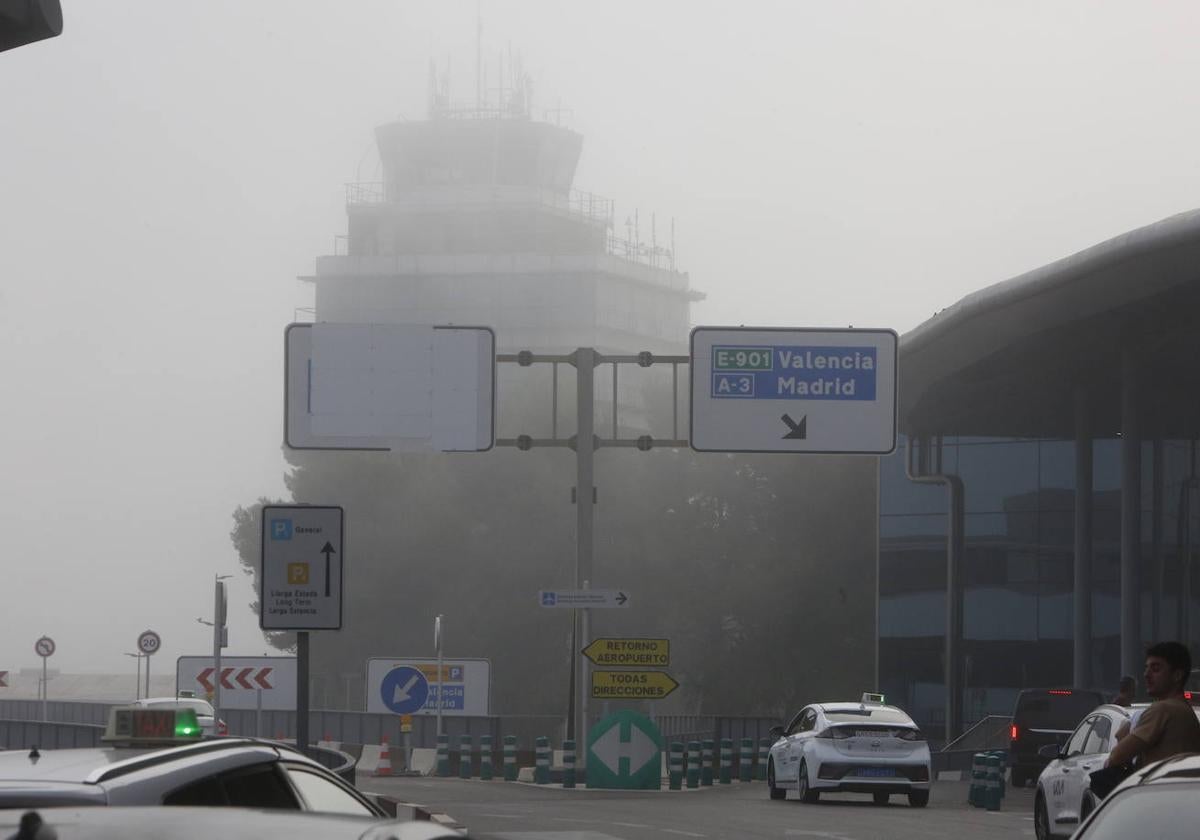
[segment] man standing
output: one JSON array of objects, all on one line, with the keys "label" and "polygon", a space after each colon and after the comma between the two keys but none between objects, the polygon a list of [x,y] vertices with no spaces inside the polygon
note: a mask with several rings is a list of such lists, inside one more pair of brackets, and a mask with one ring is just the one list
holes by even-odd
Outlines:
[{"label": "man standing", "polygon": [[1133,676],[1126,675],[1122,677],[1119,682],[1119,690],[1112,702],[1116,705],[1128,708],[1132,705],[1134,699],[1136,688],[1136,682]]},{"label": "man standing", "polygon": [[1147,693],[1154,701],[1140,716],[1128,736],[1120,740],[1110,754],[1105,767],[1125,766],[1137,759],[1141,767],[1180,753],[1200,752],[1200,722],[1184,696],[1184,687],[1191,673],[1191,657],[1186,647],[1178,642],[1160,642],[1147,650],[1144,675]]}]

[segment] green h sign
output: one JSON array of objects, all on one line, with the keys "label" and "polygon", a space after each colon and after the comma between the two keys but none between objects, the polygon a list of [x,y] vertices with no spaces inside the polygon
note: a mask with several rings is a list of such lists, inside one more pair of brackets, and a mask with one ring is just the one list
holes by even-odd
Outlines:
[{"label": "green h sign", "polygon": [[623,789],[659,789],[661,785],[662,735],[649,718],[629,710],[622,710],[597,723],[589,732],[587,743],[586,780],[588,788]]}]

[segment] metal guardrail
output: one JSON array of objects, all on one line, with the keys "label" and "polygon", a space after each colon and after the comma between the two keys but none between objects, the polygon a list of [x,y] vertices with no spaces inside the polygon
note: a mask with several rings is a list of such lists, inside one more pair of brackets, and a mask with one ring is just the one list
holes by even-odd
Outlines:
[{"label": "metal guardrail", "polygon": [[0,719],[0,748],[11,750],[27,750],[35,746],[42,750],[51,749],[89,748],[98,746],[105,727],[87,724]]},{"label": "metal guardrail", "polygon": [[976,722],[961,735],[943,747],[941,751],[970,751],[1007,749],[1009,745],[1008,735],[1012,717],[1003,715],[989,715]]},{"label": "metal guardrail", "polygon": [[[546,736],[556,743],[565,737],[563,716],[546,715],[503,715],[486,717],[443,717],[443,731],[450,736],[451,749],[455,749],[461,735],[492,736],[494,744],[501,744],[504,735],[514,735],[523,749],[531,748],[536,737]],[[326,739],[346,744],[380,744],[385,737],[394,747],[404,743],[398,716],[354,711],[312,710],[309,717],[309,733],[314,742]],[[769,729],[781,722],[778,718],[699,715],[661,715],[653,718],[666,740],[712,739],[717,742],[726,737],[739,743],[742,738],[760,739],[769,737]],[[288,711],[222,709],[220,713],[231,734],[282,740],[294,739],[296,730],[296,712]],[[55,701],[47,706],[52,724],[74,724],[91,726],[100,731],[107,722],[108,710],[118,704],[74,701]],[[30,723],[41,721],[41,702],[34,700],[0,700],[0,719]],[[436,747],[436,721],[432,716],[414,716],[409,742],[412,747]]]}]

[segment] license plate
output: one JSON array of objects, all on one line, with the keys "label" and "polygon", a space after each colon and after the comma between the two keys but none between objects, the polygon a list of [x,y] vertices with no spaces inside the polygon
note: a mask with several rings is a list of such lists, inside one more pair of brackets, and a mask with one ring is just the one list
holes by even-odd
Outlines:
[{"label": "license plate", "polygon": [[894,777],[896,774],[894,768],[859,768],[857,775],[865,777]]}]

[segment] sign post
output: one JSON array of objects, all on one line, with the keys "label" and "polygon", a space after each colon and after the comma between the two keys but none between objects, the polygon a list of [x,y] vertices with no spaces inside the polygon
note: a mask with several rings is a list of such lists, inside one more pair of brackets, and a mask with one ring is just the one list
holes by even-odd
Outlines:
[{"label": "sign post", "polygon": [[443,614],[438,614],[435,619],[434,630],[434,639],[437,658],[437,699],[436,730],[435,734],[440,737],[443,733],[442,724],[442,714],[444,702],[443,683],[443,651],[442,644]]},{"label": "sign post", "polygon": [[161,638],[155,631],[147,630],[139,635],[137,642],[138,650],[146,657],[145,680],[145,696],[150,697],[150,657],[160,649],[161,645]]},{"label": "sign post", "polygon": [[691,446],[695,451],[851,454],[889,454],[896,448],[897,334],[889,329],[812,329],[697,327],[691,332]]},{"label": "sign post", "polygon": [[342,623],[343,563],[343,533],[344,511],[339,506],[269,505],[262,508],[262,568],[259,576],[260,628],[267,630],[297,630],[297,720],[296,745],[303,753],[308,747],[309,677],[309,630],[340,630]]},{"label": "sign post", "polygon": [[49,636],[42,636],[35,643],[35,652],[43,659],[43,671],[41,681],[42,713],[42,721],[48,721],[48,678],[47,661],[49,657],[53,655],[56,649],[56,643]]}]

